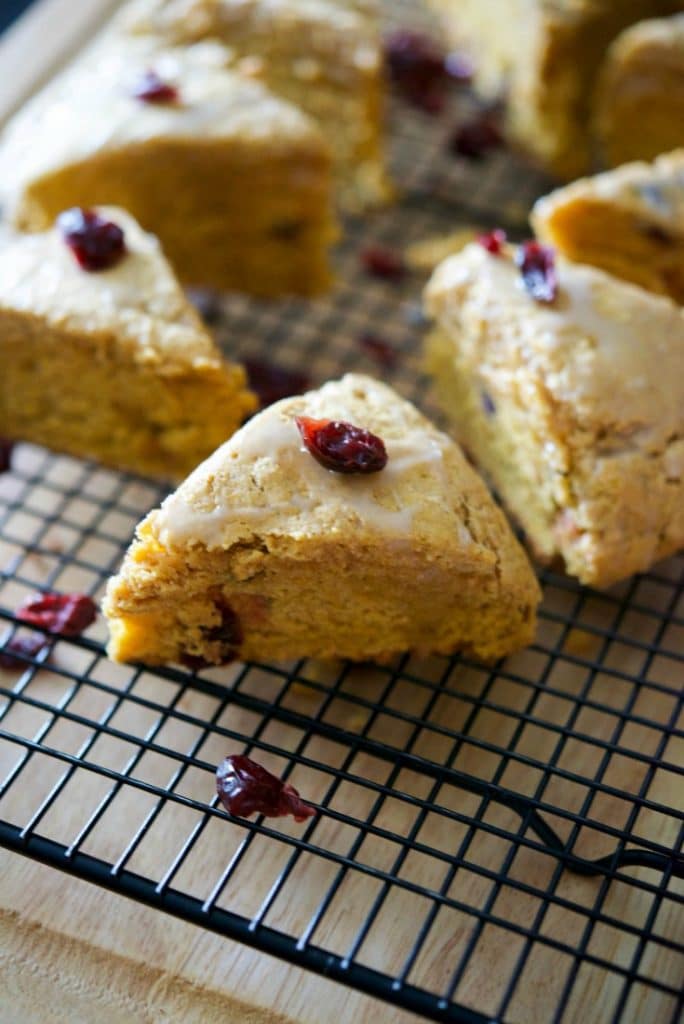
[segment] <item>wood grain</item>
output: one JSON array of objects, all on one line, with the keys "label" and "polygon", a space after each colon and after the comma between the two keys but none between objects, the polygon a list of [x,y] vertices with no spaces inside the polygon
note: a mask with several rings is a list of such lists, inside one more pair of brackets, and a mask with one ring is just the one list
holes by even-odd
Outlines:
[{"label": "wood grain", "polygon": [[[375,826],[356,852],[363,868],[390,872],[402,856],[400,875],[420,890],[444,890],[451,901],[432,921],[427,896],[395,888],[387,894],[357,959],[390,974],[400,971],[422,924],[427,928],[422,950],[408,973],[409,982],[443,991],[471,940],[475,947],[455,993],[457,1001],[494,1016],[518,957],[528,957],[505,1018],[515,1024],[550,1021],[565,986],[574,976],[563,1024],[608,1024],[623,980],[603,965],[576,966],[572,956],[540,941],[531,944],[505,926],[536,927],[544,938],[574,946],[586,936],[592,956],[627,967],[639,941],[619,925],[643,926],[653,905],[650,893],[616,881],[603,894],[602,919],[587,931],[601,881],[558,872],[555,858],[510,840],[521,824],[511,809],[490,803],[483,815],[484,827],[471,833],[466,822],[481,809],[479,798],[358,752],[329,806]],[[616,640],[602,656],[610,671],[592,673],[601,629],[609,628],[616,606],[598,597],[585,605],[579,627],[563,637],[550,617],[542,624],[539,647],[513,658],[488,695],[496,709],[473,711],[489,673],[462,665],[449,681],[450,691],[428,709],[429,692],[410,679],[438,680],[445,669],[441,660],[413,662],[387,698],[387,712],[375,718],[356,698],[377,699],[388,674],[368,668],[349,672],[340,695],[324,707],[325,686],[338,668],[309,666],[300,686],[291,688],[288,708],[305,716],[325,714],[325,721],[350,736],[360,733],[440,764],[453,755],[453,767],[527,795],[540,791],[547,802],[574,813],[586,807],[587,824],[577,836],[576,850],[586,856],[600,856],[615,846],[600,826],[626,827],[632,805],[627,797],[640,792],[649,769],[634,753],[653,754],[672,713],[672,698],[653,688],[634,695],[634,711],[653,724],[620,728],[620,712],[634,687],[625,677],[641,671],[654,624],[647,614],[631,616],[629,644]],[[43,1024],[48,1005],[52,1022],[120,1024],[133,1020],[255,1024],[322,1024],[415,1024],[418,1018],[15,855],[0,851],[0,966],[3,1024]],[[57,645],[53,663],[31,677],[0,671],[0,685],[22,692],[10,710],[0,696],[3,727],[20,738],[41,734],[47,747],[83,755],[93,768],[115,769],[143,782],[205,802],[212,798],[211,772],[195,766],[175,783],[179,762],[165,752],[189,753],[209,767],[227,753],[223,738],[203,735],[202,724],[219,710],[217,701],[192,690],[168,711],[177,694],[172,684],[148,672],[133,681],[132,670],[109,664],[65,643]],[[116,793],[107,777],[79,767],[40,823],[38,832],[68,845],[103,799],[112,798],[105,815],[83,844],[87,852],[116,862],[138,825],[156,815],[126,866],[156,880],[201,822],[197,812],[171,800],[161,802],[129,784]],[[291,860],[291,847],[275,839],[247,839],[243,827],[212,817],[172,884],[206,900],[229,863],[237,863],[218,904],[246,916],[255,915]],[[28,18],[0,41],[0,117],[10,110],[81,43],[113,2],[74,0],[43,0]],[[299,935],[340,868],[330,861],[303,853],[264,919],[271,926]],[[340,956],[346,954],[383,886],[370,872],[348,872],[312,940]],[[286,752],[298,750],[330,770],[292,775],[309,799],[322,800],[346,753],[338,744],[272,720],[260,738]],[[66,764],[37,753],[0,800],[0,817],[24,826],[67,770]],[[22,555],[49,496],[35,491],[36,510],[13,517],[12,540],[0,540],[0,567],[20,561],[22,576],[39,587],[55,568],[56,558]],[[639,984],[629,995],[623,1022],[667,1021],[672,1014],[672,998]],[[684,981],[681,957],[656,942],[646,944],[640,971],[675,988]],[[344,855],[359,837],[358,828],[321,814],[311,840],[327,851]],[[677,841],[677,818],[644,808],[631,831],[671,846]],[[682,808],[681,779],[663,766],[652,772],[647,796],[666,807]],[[154,738],[159,746],[130,767],[135,747],[111,733],[95,738],[95,724],[106,720],[109,729]],[[228,704],[218,723],[247,738],[260,726],[252,712]],[[656,934],[682,940],[682,922],[676,903],[662,899]],[[645,678],[673,687],[679,664],[664,656],[652,658]],[[253,669],[250,679],[261,698],[277,700],[280,678]],[[76,563],[58,578],[59,589],[85,589],[93,581]],[[72,547],[78,530],[58,520],[42,544]],[[116,476],[97,472],[88,480],[92,498],[110,500]],[[0,740],[0,781],[19,763],[21,746]],[[86,561],[111,559],[113,553],[84,534],[76,549]],[[68,699],[71,672],[90,679],[67,706],[80,722],[56,714]],[[127,503],[142,515],[150,501],[143,485],[126,485]],[[1,588],[0,604],[14,608],[28,588],[11,581]],[[78,476],[71,460],[55,460],[50,472],[66,486]],[[550,588],[545,608],[567,616],[571,596]],[[412,829],[418,841],[442,855],[401,851]],[[136,514],[109,523],[123,540],[132,533]],[[368,783],[390,784],[395,794],[378,806]],[[663,763],[683,764],[674,736],[661,753]],[[529,690],[515,680],[545,681],[528,717]],[[591,785],[598,769],[614,792],[591,795]],[[477,913],[485,908],[502,922],[478,930]],[[588,690],[599,710],[577,710],[577,696]],[[75,499],[72,520],[87,524],[88,504]],[[656,587],[640,599],[658,613],[662,599]],[[509,882],[525,882],[526,892],[491,879],[504,868]],[[654,885],[659,876],[640,868],[629,875]],[[552,661],[542,653],[561,643],[566,656]],[[684,636],[667,636],[668,649],[684,650]],[[267,755],[264,762],[281,771],[288,759]],[[564,836],[571,830],[567,818],[550,819]],[[682,563],[672,562],[661,571],[675,580]],[[602,745],[620,732],[616,751],[608,755]],[[300,835],[303,827],[283,823],[282,835]],[[465,861],[448,881],[456,850]],[[452,732],[467,729],[469,740],[454,743]],[[23,450],[27,469],[39,456]],[[509,745],[515,756],[504,759],[498,751]],[[559,770],[543,776],[549,758]],[[674,880],[667,892],[684,892]]]}]

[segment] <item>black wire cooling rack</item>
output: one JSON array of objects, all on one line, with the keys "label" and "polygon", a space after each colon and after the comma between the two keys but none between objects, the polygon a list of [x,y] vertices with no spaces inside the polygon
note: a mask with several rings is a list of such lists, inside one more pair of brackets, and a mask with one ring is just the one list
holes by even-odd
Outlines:
[{"label": "black wire cooling rack", "polygon": [[[544,597],[538,638],[530,649],[491,668],[463,658],[401,659],[386,667],[313,663],[238,665],[197,674],[114,665],[104,656],[101,621],[76,639],[53,638],[51,646],[0,673],[0,842],[3,846],[396,1004],[434,1021],[480,1022],[677,1022],[684,967],[682,684],[684,680],[684,559],[679,556],[604,593],[589,591],[550,571],[542,574]],[[338,255],[339,283],[333,294],[312,304],[296,300],[267,305],[228,296],[213,309],[214,328],[231,353],[308,371],[314,384],[353,367],[380,374],[435,415],[419,366],[419,276],[398,285],[365,277],[357,255],[370,242],[400,246],[471,223],[522,232],[529,203],[545,186],[539,177],[503,152],[470,164],[445,152],[452,125],[469,111],[473,100],[461,91],[439,119],[398,106],[392,111],[395,171],[404,191],[400,205],[365,221],[350,223]],[[100,594],[141,516],[164,496],[150,483],[28,446],[17,447],[11,471],[0,476],[0,613],[7,641],[23,630],[12,615],[23,598],[40,588]],[[230,821],[213,799],[215,765],[229,752],[247,752],[298,787],[321,811],[306,826],[274,820]],[[398,362],[378,368],[363,336],[371,333],[396,349]]]}]

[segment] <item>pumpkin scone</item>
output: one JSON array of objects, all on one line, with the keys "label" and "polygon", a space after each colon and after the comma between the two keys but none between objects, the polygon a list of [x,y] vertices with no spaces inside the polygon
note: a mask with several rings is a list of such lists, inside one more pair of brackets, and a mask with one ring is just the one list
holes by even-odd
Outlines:
[{"label": "pumpkin scone", "polygon": [[363,8],[351,9],[349,4],[332,0],[138,0],[125,9],[113,25],[114,30],[160,38],[166,44],[181,45],[214,38],[228,45],[238,64],[265,84],[270,90],[301,108],[318,123],[333,153],[340,203],[347,209],[356,210],[388,200],[391,195],[383,154],[385,82],[377,0],[364,0]]},{"label": "pumpkin scone", "polygon": [[669,295],[677,302],[684,303],[684,148],[656,159],[655,163],[636,162],[568,185],[539,200],[532,211],[532,223],[538,237],[551,244],[569,259],[594,265],[654,292]]},{"label": "pumpkin scone", "polygon": [[108,585],[104,606],[110,629],[109,653],[114,659],[149,663],[220,664],[233,659],[287,659],[295,657],[382,659],[403,651],[434,652],[468,651],[486,659],[498,658],[531,642],[540,590],[526,557],[484,485],[453,442],[387,386],[363,375],[349,375],[302,396],[276,403],[254,417],[144,520],[118,574]]},{"label": "pumpkin scone", "polygon": [[118,208],[74,209],[64,212],[57,227],[45,233],[1,236],[0,252],[0,435],[35,443],[117,467],[165,479],[180,479],[237,429],[257,403],[247,388],[243,369],[224,360],[182,292],[155,238],[145,233],[130,216]]},{"label": "pumpkin scone", "polygon": [[451,45],[471,53],[475,69],[474,87],[488,99],[507,96],[507,132],[512,141],[530,153],[541,164],[560,177],[570,179],[589,171],[591,152],[589,127],[596,79],[609,44],[626,27],[643,18],[669,12],[674,0],[428,0],[428,4],[440,17]]},{"label": "pumpkin scone", "polygon": [[330,157],[322,134],[307,116],[257,83],[225,68],[231,57],[219,43],[158,51],[142,40],[107,39],[91,48],[71,68],[49,84],[13,118],[0,141],[0,191],[16,225],[28,231],[48,228],[60,211],[72,205],[90,206],[103,203],[123,207],[160,238],[169,261],[184,282],[267,296],[318,293],[329,284],[327,250],[335,234],[332,212]]},{"label": "pumpkin scone", "polygon": [[543,560],[562,555],[568,573],[591,585],[605,586],[651,565],[684,545],[684,314],[678,305],[591,267],[553,258],[552,251],[536,242],[526,243],[516,251],[490,236],[439,266],[427,288],[426,304],[438,327],[428,342],[427,361],[445,412],[453,421],[459,439],[490,478]]},{"label": "pumpkin scone", "polygon": [[669,18],[646,20],[624,31],[615,41],[609,51],[600,76],[596,100],[595,126],[599,151],[603,163],[612,166],[639,159],[649,160],[662,153],[684,146],[684,13]]}]

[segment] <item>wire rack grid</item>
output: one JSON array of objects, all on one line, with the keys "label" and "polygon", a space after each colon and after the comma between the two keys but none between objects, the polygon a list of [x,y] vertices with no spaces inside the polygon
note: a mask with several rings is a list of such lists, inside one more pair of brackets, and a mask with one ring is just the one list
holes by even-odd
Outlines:
[{"label": "wire rack grid", "polygon": [[[684,974],[681,684],[684,679],[684,559],[679,556],[605,593],[589,591],[550,571],[542,572],[544,596],[538,637],[530,649],[492,667],[463,658],[401,659],[385,667],[314,663],[248,664],[201,672],[113,665],[104,656],[101,621],[79,638],[61,639],[0,674],[0,845],[333,978],[432,1020],[468,1022],[677,1022]],[[339,284],[321,301],[259,304],[240,296],[221,298],[214,329],[231,353],[308,371],[316,383],[353,367],[381,374],[437,418],[419,363],[419,278],[393,284],[364,277],[357,254],[369,242],[396,246],[471,223],[523,231],[526,209],[545,183],[508,153],[470,164],[447,154],[451,126],[472,108],[473,99],[461,91],[441,118],[428,118],[397,103],[392,112],[393,164],[404,193],[398,207],[348,227],[338,254]],[[143,480],[24,445],[0,480],[0,611],[6,642],[23,629],[12,612],[36,588],[100,594],[142,515],[163,498],[163,490]],[[232,820],[215,804],[214,767],[228,752],[247,752],[298,787],[321,811],[305,826],[278,820]],[[396,366],[379,369],[361,337],[378,334],[397,350]]]}]

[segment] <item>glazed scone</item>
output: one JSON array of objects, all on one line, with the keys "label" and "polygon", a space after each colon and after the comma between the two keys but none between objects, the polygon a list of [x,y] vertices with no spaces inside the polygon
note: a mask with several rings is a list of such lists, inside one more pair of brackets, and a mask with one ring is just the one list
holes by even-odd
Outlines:
[{"label": "glazed scone", "polygon": [[104,208],[94,211],[105,222],[122,229],[124,249],[115,265],[93,272],[80,268],[60,229],[28,235],[3,234],[0,247],[0,435],[31,442],[161,479],[180,479],[238,428],[257,403],[247,389],[243,368],[225,361],[182,292],[155,238],[146,233],[122,209]]},{"label": "glazed scone", "polygon": [[628,161],[642,159],[649,160],[661,153],[684,146],[684,13],[667,18],[644,21],[623,32],[609,50],[599,81],[596,103],[595,124],[600,156],[606,165],[615,166]]},{"label": "glazed scone", "polygon": [[673,0],[533,0],[427,0],[440,17],[451,45],[471,53],[475,69],[474,87],[489,100],[507,94],[507,131],[510,138],[558,177],[572,179],[590,170],[591,147],[589,127],[596,78],[608,45],[627,25],[670,9]]},{"label": "glazed scone", "polygon": [[[304,114],[260,85],[224,67],[230,57],[219,43],[157,52],[140,40],[110,40],[95,46],[30,102],[11,121],[0,143],[0,191],[16,225],[25,230],[45,230],[63,208],[104,203],[123,207],[160,238],[167,256],[184,282],[267,296],[318,293],[329,284],[327,250],[334,236],[329,151],[318,129]],[[135,95],[157,79],[163,88],[177,91],[177,98],[144,100]]]},{"label": "glazed scone", "polygon": [[[532,641],[539,590],[528,560],[484,485],[453,442],[387,386],[363,375],[348,375],[307,394],[272,405],[252,419],[144,520],[118,574],[108,585],[104,606],[110,629],[109,654],[116,660],[152,663],[220,664],[233,658],[284,659],[296,657],[378,659],[409,650],[427,653],[466,650],[486,659],[498,658]],[[367,475],[347,475],[326,469],[304,448],[295,417],[341,420],[373,432],[383,440],[388,458],[385,467]]]},{"label": "glazed scone", "polygon": [[239,65],[263,82],[270,90],[301,108],[318,123],[333,153],[340,202],[346,209],[357,210],[386,201],[391,195],[383,154],[384,74],[383,57],[376,0],[366,0],[362,8],[350,9],[348,4],[325,0],[138,0],[124,9],[112,28],[136,34],[156,36],[168,44],[179,45],[216,38],[231,49]]},{"label": "glazed scone", "polygon": [[591,585],[604,586],[646,568],[684,545],[684,312],[669,299],[654,295],[588,266],[558,260],[558,294],[553,304],[539,304],[524,289],[510,250],[496,257],[476,243],[439,266],[427,288],[426,304],[438,327],[428,343],[427,360],[446,414],[453,420],[457,436],[491,480],[542,559],[562,555],[568,573]]},{"label": "glazed scone", "polygon": [[659,294],[669,294],[677,303],[684,304],[684,148],[656,159],[655,163],[636,162],[568,185],[539,200],[534,207],[531,220],[537,236],[552,245],[570,260],[593,265]]}]

